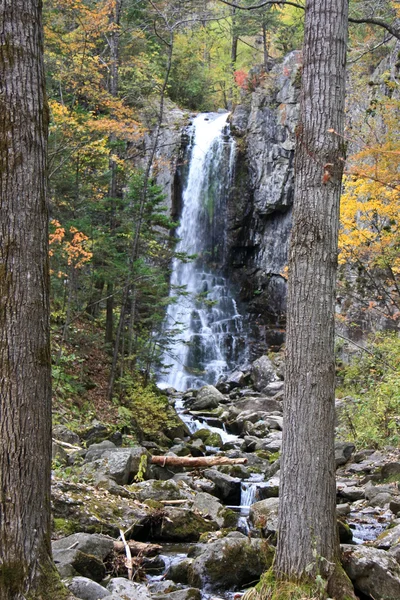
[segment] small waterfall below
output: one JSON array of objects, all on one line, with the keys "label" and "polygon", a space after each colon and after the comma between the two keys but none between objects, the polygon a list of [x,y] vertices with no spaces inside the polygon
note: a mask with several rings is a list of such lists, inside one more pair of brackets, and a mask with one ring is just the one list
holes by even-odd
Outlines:
[{"label": "small waterfall below", "polygon": [[227,121],[228,113],[222,114],[201,114],[195,118],[190,132],[191,140],[188,150],[189,167],[182,200],[183,208],[177,235],[179,240],[176,251],[195,257],[188,261],[174,259],[171,278],[171,296],[175,300],[169,305],[165,326],[165,332],[177,331],[169,350],[165,353],[163,363],[170,366],[168,375],[159,378],[160,387],[171,387],[183,391],[189,388],[215,383],[219,377],[235,366],[243,354],[245,346],[243,323],[230,284],[223,271],[226,249],[226,221],[227,203],[232,185],[235,154],[235,143],[229,132]]}]

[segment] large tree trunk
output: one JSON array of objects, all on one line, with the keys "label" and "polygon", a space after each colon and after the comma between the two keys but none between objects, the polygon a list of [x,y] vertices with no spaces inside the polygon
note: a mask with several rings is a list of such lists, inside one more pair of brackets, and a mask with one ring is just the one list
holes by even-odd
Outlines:
[{"label": "large tree trunk", "polygon": [[58,578],[51,561],[50,527],[51,396],[49,321],[48,222],[46,196],[46,151],[48,123],[43,65],[43,39],[40,0],[0,0],[0,228],[0,550],[0,600],[45,599],[65,597],[59,587]]},{"label": "large tree trunk", "polygon": [[289,259],[288,309],[282,471],[281,480],[279,537],[274,571],[281,578],[294,580],[320,573],[328,578],[338,563],[339,549],[335,511],[334,404],[335,376],[334,351],[334,325],[339,205],[344,157],[343,141],[348,0],[307,0],[302,78],[302,89],[300,119],[297,129],[294,214]]}]

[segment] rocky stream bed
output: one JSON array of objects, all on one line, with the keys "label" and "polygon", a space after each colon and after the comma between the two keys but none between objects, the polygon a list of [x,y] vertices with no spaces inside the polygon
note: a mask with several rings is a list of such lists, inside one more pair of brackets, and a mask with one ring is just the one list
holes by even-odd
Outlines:
[{"label": "rocky stream bed", "polygon": [[[98,423],[82,437],[62,425],[54,427],[53,455],[59,466],[54,474],[52,490],[54,525],[53,556],[59,572],[75,596],[83,600],[193,600],[240,597],[244,590],[257,582],[262,572],[272,564],[276,537],[280,471],[279,453],[281,445],[283,384],[280,363],[263,356],[252,364],[234,373],[216,385],[180,393],[170,389],[165,391],[182,420],[182,425],[165,432],[171,438],[168,449],[154,441],[144,440],[140,446],[121,447],[122,435]],[[354,443],[336,441],[338,525],[342,544],[342,561],[359,597],[365,600],[400,600],[400,449],[389,448],[384,451],[364,450],[356,453]],[[222,455],[231,458],[247,458],[247,463],[193,469],[150,464],[151,455],[198,456]],[[126,563],[126,547],[121,540],[122,531],[132,554],[132,582]]]}]

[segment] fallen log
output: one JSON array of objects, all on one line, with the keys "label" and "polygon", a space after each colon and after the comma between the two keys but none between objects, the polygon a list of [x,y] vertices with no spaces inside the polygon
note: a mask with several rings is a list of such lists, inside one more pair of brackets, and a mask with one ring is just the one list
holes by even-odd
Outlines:
[{"label": "fallen log", "polygon": [[[162,546],[155,544],[139,542],[134,540],[129,540],[125,543],[128,545],[132,555],[135,556],[139,555],[146,556],[154,556],[160,553],[162,549]],[[114,551],[117,553],[121,553],[126,552],[126,547],[123,541],[114,541]]]},{"label": "fallen log", "polygon": [[222,456],[209,456],[201,457],[181,456],[183,457],[175,456],[160,456],[152,456],[151,463],[154,464],[164,466],[193,467],[204,467],[224,465],[245,464],[247,463],[247,458],[230,458]]}]

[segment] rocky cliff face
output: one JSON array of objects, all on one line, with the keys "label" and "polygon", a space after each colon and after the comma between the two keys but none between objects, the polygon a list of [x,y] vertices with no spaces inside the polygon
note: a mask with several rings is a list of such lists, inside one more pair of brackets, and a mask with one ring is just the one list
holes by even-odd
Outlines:
[{"label": "rocky cliff face", "polygon": [[298,101],[301,73],[301,52],[293,52],[269,72],[259,77],[260,84],[231,115],[232,134],[237,138],[238,152],[236,166],[235,187],[228,217],[229,270],[240,288],[241,301],[245,303],[255,325],[258,338],[261,344],[278,345],[282,342],[286,303],[286,284],[284,273],[287,257],[288,243],[291,224],[291,209],[294,191],[293,182],[293,165],[295,141],[295,131],[298,115]]}]

